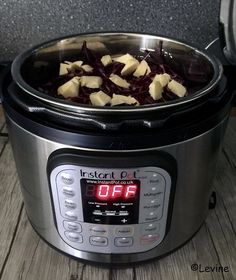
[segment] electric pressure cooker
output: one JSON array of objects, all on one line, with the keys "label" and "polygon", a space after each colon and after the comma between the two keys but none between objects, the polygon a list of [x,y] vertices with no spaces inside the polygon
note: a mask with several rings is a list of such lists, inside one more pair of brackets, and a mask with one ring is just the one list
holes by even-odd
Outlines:
[{"label": "electric pressure cooker", "polygon": [[[77,259],[105,265],[131,265],[165,255],[185,244],[199,229],[207,216],[212,191],[211,185],[223,137],[232,105],[233,90],[230,81],[227,82],[221,63],[207,52],[199,50],[185,43],[165,37],[144,34],[126,33],[97,33],[93,34],[81,34],[51,41],[20,54],[13,62],[11,72],[7,69],[1,80],[1,95],[18,174],[20,179],[27,215],[35,231],[49,244],[60,251]],[[84,40],[91,43],[100,52],[116,54],[125,51],[137,55],[144,49],[154,49],[161,41],[166,60],[170,65],[192,70],[198,75],[207,77],[208,83],[192,95],[166,103],[133,107],[104,108],[92,106],[80,105],[46,95],[38,91],[33,85],[59,70],[54,67],[58,63],[76,56]],[[228,26],[235,18],[235,3],[229,1],[234,10],[222,18],[225,35],[225,57],[232,64],[236,63],[235,38],[235,24],[233,29]]]}]

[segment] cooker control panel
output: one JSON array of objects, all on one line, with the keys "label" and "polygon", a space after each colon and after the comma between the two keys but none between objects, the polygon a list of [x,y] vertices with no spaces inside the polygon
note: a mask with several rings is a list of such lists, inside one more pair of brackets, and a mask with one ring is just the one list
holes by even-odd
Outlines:
[{"label": "cooker control panel", "polygon": [[130,253],[143,252],[151,249],[157,246],[164,238],[166,231],[167,219],[169,203],[169,198],[171,190],[171,176],[165,169],[153,166],[122,169],[97,168],[66,164],[57,166],[50,172],[50,182],[57,229],[61,237],[67,244],[76,249],[90,252],[107,253]]}]

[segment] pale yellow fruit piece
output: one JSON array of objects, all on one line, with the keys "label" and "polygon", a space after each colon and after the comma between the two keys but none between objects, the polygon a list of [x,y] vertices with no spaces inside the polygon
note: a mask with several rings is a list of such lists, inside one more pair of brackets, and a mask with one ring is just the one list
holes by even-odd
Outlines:
[{"label": "pale yellow fruit piece", "polygon": [[164,87],[168,84],[171,78],[169,74],[165,73],[163,74],[159,74],[155,75],[154,79],[152,80],[160,82],[161,86]]},{"label": "pale yellow fruit piece", "polygon": [[151,70],[148,64],[145,60],[142,60],[139,64],[137,68],[133,74],[136,78],[137,77],[143,76],[150,73],[151,71]]},{"label": "pale yellow fruit piece", "polygon": [[122,77],[123,76],[128,75],[135,71],[137,68],[139,64],[138,60],[134,59],[131,59],[127,61],[121,72]]},{"label": "pale yellow fruit piece", "polygon": [[90,88],[99,88],[102,84],[102,78],[98,76],[82,76],[80,80],[81,82],[81,86],[84,86]]},{"label": "pale yellow fruit piece", "polygon": [[102,91],[97,92],[91,93],[89,97],[90,97],[90,102],[91,100],[92,105],[97,106],[104,106],[109,103],[110,103],[111,99],[111,97]]},{"label": "pale yellow fruit piece", "polygon": [[179,97],[181,97],[185,96],[185,95],[187,91],[185,87],[181,84],[178,82],[174,80],[172,80],[168,83],[168,87],[171,91],[172,92]]},{"label": "pale yellow fruit piece", "polygon": [[66,98],[71,97],[75,97],[79,95],[80,78],[79,77],[75,77],[73,78],[58,88],[57,93],[64,96]]},{"label": "pale yellow fruit piece", "polygon": [[111,74],[109,78],[113,83],[121,87],[125,88],[129,88],[130,85],[126,80],[115,74]]},{"label": "pale yellow fruit piece", "polygon": [[104,55],[101,59],[102,64],[105,66],[107,66],[111,64],[112,63],[112,59],[110,55]]},{"label": "pale yellow fruit piece", "polygon": [[65,61],[64,63],[60,63],[60,66],[59,75],[64,75],[68,73],[68,70],[73,69],[71,68],[76,69],[80,68],[83,63],[83,61],[74,61],[76,62]]},{"label": "pale yellow fruit piece", "polygon": [[157,100],[161,98],[162,96],[163,88],[160,83],[159,81],[153,81],[149,86],[149,92],[151,96],[154,100]]},{"label": "pale yellow fruit piece", "polygon": [[60,68],[59,73],[60,77],[62,75],[64,75],[68,73],[68,69],[71,69],[71,65],[66,63],[60,63]]},{"label": "pale yellow fruit piece", "polygon": [[93,67],[90,66],[90,65],[84,64],[86,65],[82,65],[81,67],[85,72],[89,72],[88,73],[93,71]]},{"label": "pale yellow fruit piece", "polygon": [[130,96],[119,95],[117,94],[113,94],[111,101],[110,100],[111,106],[113,106],[123,104],[134,105],[134,103],[137,107],[139,104],[139,102],[134,98]]},{"label": "pale yellow fruit piece", "polygon": [[127,54],[117,57],[113,58],[114,61],[125,64],[130,60],[136,60],[133,56],[127,53]]}]

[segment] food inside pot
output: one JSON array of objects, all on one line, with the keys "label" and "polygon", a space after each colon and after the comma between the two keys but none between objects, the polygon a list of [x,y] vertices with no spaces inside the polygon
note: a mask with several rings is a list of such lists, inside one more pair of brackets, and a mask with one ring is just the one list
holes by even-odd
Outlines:
[{"label": "food inside pot", "polygon": [[62,61],[58,66],[58,76],[53,78],[38,87],[38,90],[51,96],[72,101],[80,104],[98,106],[119,106],[124,105],[135,106],[165,102],[184,97],[192,93],[188,82],[185,78],[170,67],[165,61],[161,46],[154,51],[144,50],[143,55],[138,56],[130,53],[126,53],[119,55],[110,55],[112,54],[99,55],[88,48],[85,40],[81,50],[78,54],[78,60],[70,61]]}]

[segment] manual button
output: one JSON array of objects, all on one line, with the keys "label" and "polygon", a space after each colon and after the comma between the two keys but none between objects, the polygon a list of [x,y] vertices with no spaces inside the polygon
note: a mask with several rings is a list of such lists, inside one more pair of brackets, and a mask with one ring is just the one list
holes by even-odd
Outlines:
[{"label": "manual button", "polygon": [[128,247],[133,245],[133,238],[131,237],[119,237],[115,238],[115,239],[114,243],[116,247]]},{"label": "manual button", "polygon": [[134,232],[134,228],[129,226],[127,227],[123,226],[125,227],[120,226],[122,227],[116,227],[115,230],[115,235],[119,236],[120,237],[124,236],[124,237],[128,236],[132,236]]},{"label": "manual button", "polygon": [[106,237],[94,236],[90,236],[89,241],[91,245],[95,246],[99,246],[104,247],[108,245],[108,239]]}]

